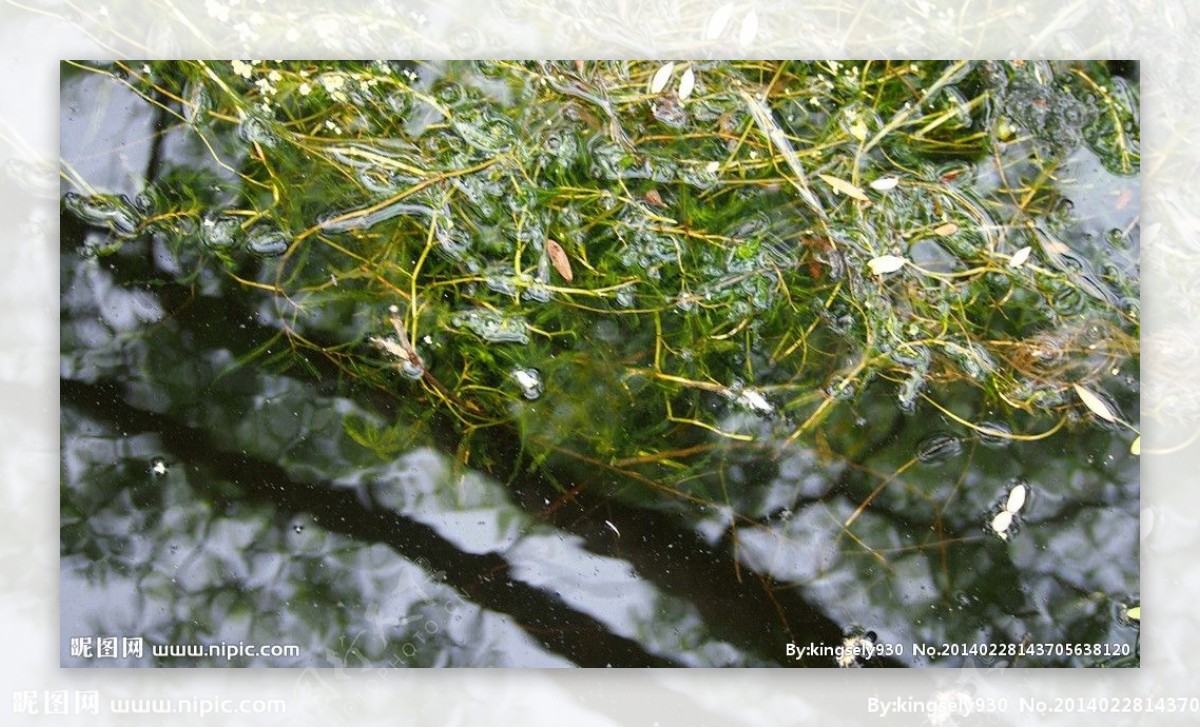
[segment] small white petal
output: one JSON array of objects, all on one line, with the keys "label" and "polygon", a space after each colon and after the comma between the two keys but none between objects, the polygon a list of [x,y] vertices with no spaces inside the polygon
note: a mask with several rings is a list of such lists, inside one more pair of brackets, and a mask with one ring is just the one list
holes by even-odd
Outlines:
[{"label": "small white petal", "polygon": [[1014,514],[1018,513],[1025,503],[1027,494],[1027,490],[1024,485],[1018,484],[1010,490],[1006,503],[1005,510]]},{"label": "small white petal", "polygon": [[853,184],[840,178],[824,174],[820,174],[817,176],[830,185],[833,189],[842,194],[864,202],[869,201],[869,199],[860,188]]},{"label": "small white petal", "polygon": [[752,389],[745,389],[738,397],[738,402],[750,409],[760,414],[768,415],[774,413],[774,406],[757,391]]},{"label": "small white petal", "polygon": [[867,264],[872,273],[876,275],[881,275],[897,271],[904,267],[908,261],[902,257],[890,255],[885,255],[871,259]]},{"label": "small white petal", "polygon": [[1111,423],[1118,423],[1118,417],[1104,400],[1094,393],[1078,384],[1074,384],[1073,386],[1077,394],[1090,411],[1102,419]]},{"label": "small white petal", "polygon": [[678,98],[685,101],[691,94],[694,88],[695,82],[695,76],[693,71],[689,65],[684,71],[681,77],[678,92]]},{"label": "small white petal", "polygon": [[732,15],[734,8],[733,3],[729,2],[724,4],[716,10],[707,23],[704,35],[704,40],[712,40],[721,35],[728,23]]},{"label": "small white petal", "polygon": [[739,45],[745,47],[752,44],[757,35],[759,24],[758,17],[755,9],[751,8],[743,19],[739,35]]},{"label": "small white petal", "polygon": [[1030,246],[1025,246],[1013,254],[1012,258],[1010,260],[1009,265],[1014,268],[1019,268],[1027,261],[1030,256],[1032,250]]},{"label": "small white petal", "polygon": [[893,189],[898,186],[899,180],[896,176],[887,176],[881,177],[871,182],[869,186],[876,191],[887,191]]},{"label": "small white petal", "polygon": [[1002,510],[993,517],[990,524],[991,529],[999,536],[1003,539],[1007,539],[1007,532],[1013,521],[1013,513],[1006,510]]},{"label": "small white petal", "polygon": [[513,371],[513,374],[519,385],[525,388],[535,386],[539,381],[526,370],[518,369]]},{"label": "small white petal", "polygon": [[668,62],[660,67],[653,77],[649,88],[650,94],[658,94],[665,88],[674,70],[674,62]]}]

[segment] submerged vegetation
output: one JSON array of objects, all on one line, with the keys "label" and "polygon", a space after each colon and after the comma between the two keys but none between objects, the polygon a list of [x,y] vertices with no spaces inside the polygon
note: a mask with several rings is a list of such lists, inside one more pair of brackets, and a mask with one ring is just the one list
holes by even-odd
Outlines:
[{"label": "submerged vegetation", "polygon": [[[173,261],[166,269],[199,298],[236,289],[253,298],[274,333],[235,363],[331,382],[372,402],[380,416],[350,416],[343,424],[350,438],[387,460],[424,445],[449,450],[458,463],[509,479],[536,468],[565,498],[589,487],[626,504],[690,513],[724,505],[745,525],[760,525],[769,507],[751,514],[757,463],[804,445],[827,459],[858,459],[899,420],[932,417],[942,430],[916,433],[915,456],[857,492],[837,519],[853,541],[876,557],[883,546],[852,527],[908,469],[953,458],[966,447],[1022,443],[1097,427],[1116,428],[1135,446],[1138,314],[1137,188],[1101,184],[1096,176],[1136,179],[1139,160],[1137,88],[1101,62],[391,62],[195,62],[68,64],[69,70],[107,75],[162,110],[161,147],[195,148],[205,163],[165,167],[136,197],[109,195],[68,169],[67,210],[105,235],[90,239],[89,255],[117,255],[132,240],[154,240]],[[1008,493],[1006,505],[988,514],[970,511],[971,528],[1003,523],[995,543],[1009,542],[1027,487],[1004,484],[966,501],[973,507]],[[932,522],[941,546],[969,527],[939,510]],[[520,443],[520,463],[499,445],[502,430]],[[1083,197],[1106,212],[1101,222],[1075,209]],[[890,509],[913,504],[911,489],[894,496]]]},{"label": "submerged vegetation", "polygon": [[[1058,423],[1086,413],[1072,387],[1102,388],[1108,372],[1137,351],[1137,277],[1132,260],[1100,260],[1067,244],[1074,218],[1056,187],[1067,151],[1084,141],[1111,171],[1136,171],[1135,99],[1098,64],[900,63],[607,63],[315,64],[234,62],[110,67],[206,142],[230,125],[250,144],[245,161],[216,152],[211,171],[180,171],[134,202],[69,195],[68,205],[85,220],[104,222],[121,238],[151,231],[165,235],[194,274],[208,257],[219,259],[228,275],[272,297],[287,342],[330,358],[354,381],[417,395],[418,412],[449,412],[464,428],[464,455],[477,431],[517,419],[534,448],[570,447],[611,461],[655,461],[647,436],[696,427],[750,443],[763,428],[794,441],[876,379],[886,381],[905,412],[950,384],[966,383],[1009,421],[997,427],[960,418],[960,423],[996,437],[1031,437],[1028,415],[1052,415]],[[616,417],[603,432],[591,413],[636,402],[639,426]],[[530,378],[540,378],[554,404],[543,409],[523,404]],[[332,340],[322,321],[361,322],[354,340]],[[1130,231],[1112,230],[1118,252]]]}]

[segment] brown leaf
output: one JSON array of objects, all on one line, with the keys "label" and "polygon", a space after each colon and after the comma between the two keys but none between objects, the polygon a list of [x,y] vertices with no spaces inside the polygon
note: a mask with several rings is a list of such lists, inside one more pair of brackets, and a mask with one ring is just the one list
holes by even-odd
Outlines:
[{"label": "brown leaf", "polygon": [[555,241],[551,239],[546,239],[546,250],[551,262],[558,273],[569,283],[573,281],[573,274],[569,258],[563,248]]}]

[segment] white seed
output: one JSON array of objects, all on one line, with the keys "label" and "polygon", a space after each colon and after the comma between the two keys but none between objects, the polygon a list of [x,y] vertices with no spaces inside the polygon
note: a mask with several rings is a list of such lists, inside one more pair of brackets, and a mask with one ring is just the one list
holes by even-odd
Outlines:
[{"label": "white seed", "polygon": [[845,180],[831,175],[820,174],[817,176],[827,183],[836,191],[842,194],[861,201],[869,201],[869,199],[861,189],[855,185]]},{"label": "white seed", "polygon": [[1008,496],[1005,508],[1006,511],[1015,515],[1020,511],[1026,501],[1027,489],[1023,484],[1018,484],[1011,489]]},{"label": "white seed", "polygon": [[1006,510],[1002,510],[993,517],[990,526],[993,531],[1002,539],[1007,540],[1007,532],[1013,521],[1014,514],[1010,511]]},{"label": "white seed", "polygon": [[881,177],[868,184],[871,188],[877,191],[888,191],[898,186],[899,180],[896,176],[887,176]]},{"label": "white seed", "polygon": [[668,62],[660,67],[653,77],[649,89],[650,94],[658,94],[664,90],[671,77],[674,70],[674,62]]},{"label": "white seed", "polygon": [[759,24],[757,13],[752,7],[743,19],[739,35],[739,45],[745,47],[752,44],[757,35]]},{"label": "white seed", "polygon": [[689,65],[683,72],[680,81],[678,95],[679,100],[686,100],[691,94],[694,88],[695,82],[695,76],[692,69]]},{"label": "white seed", "polygon": [[521,387],[526,389],[534,387],[539,384],[539,380],[527,370],[521,369],[517,369],[512,373],[517,382]]},{"label": "white seed", "polygon": [[745,389],[738,397],[738,402],[744,406],[760,414],[768,415],[774,413],[774,406],[756,390],[750,389]]},{"label": "white seed", "polygon": [[867,263],[868,267],[873,274],[877,275],[881,275],[897,271],[904,267],[908,261],[902,257],[890,255],[885,255],[874,258]]},{"label": "white seed", "polygon": [[729,2],[724,4],[715,11],[707,23],[704,35],[704,40],[713,40],[722,34],[732,15],[734,8],[733,2]]},{"label": "white seed", "polygon": [[1032,250],[1030,246],[1025,246],[1013,254],[1012,258],[1010,260],[1009,265],[1014,268],[1019,268],[1027,261],[1030,256]]},{"label": "white seed", "polygon": [[1074,384],[1073,386],[1077,394],[1088,409],[1102,419],[1111,423],[1117,423],[1119,418],[1116,413],[1114,413],[1104,400],[1094,393],[1078,384]]}]

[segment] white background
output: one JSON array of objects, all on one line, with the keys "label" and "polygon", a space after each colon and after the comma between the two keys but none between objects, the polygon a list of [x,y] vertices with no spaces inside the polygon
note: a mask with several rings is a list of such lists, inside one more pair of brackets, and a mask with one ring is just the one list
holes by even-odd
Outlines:
[{"label": "white background", "polygon": [[[1007,712],[929,715],[923,708],[879,720],[885,724],[1195,725],[1200,715],[1134,712],[1022,714],[1020,701],[1068,699],[1133,710],[1116,698],[1200,698],[1194,667],[1200,648],[1197,456],[1200,452],[1200,359],[1195,312],[1200,311],[1196,185],[1198,164],[1196,39],[1183,0],[1122,0],[1016,4],[991,0],[955,4],[908,0],[733,2],[533,0],[266,2],[259,0],[165,0],[95,4],[63,0],[0,1],[0,380],[0,646],[0,720],[13,724],[553,724],[874,724],[869,702],[959,697],[1007,700]],[[1135,671],[791,671],[185,671],[61,670],[58,666],[58,531],[57,270],[59,59],[144,58],[464,58],[468,57],[645,58],[757,57],[778,58],[1142,58],[1143,291],[1143,668]],[[289,712],[269,717],[249,714],[122,716],[108,712],[108,700],[122,697],[286,700]],[[42,716],[15,712],[23,692],[98,690],[99,715]]]}]

